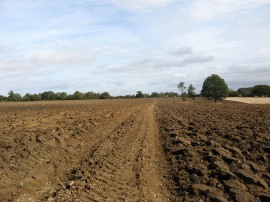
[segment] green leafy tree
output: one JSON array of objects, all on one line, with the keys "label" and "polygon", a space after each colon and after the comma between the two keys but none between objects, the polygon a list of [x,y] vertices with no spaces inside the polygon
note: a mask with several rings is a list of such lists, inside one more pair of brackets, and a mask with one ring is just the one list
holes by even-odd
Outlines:
[{"label": "green leafy tree", "polygon": [[270,86],[268,85],[257,85],[252,88],[252,93],[254,96],[265,97],[270,97]]},{"label": "green leafy tree", "polygon": [[76,91],[73,95],[73,99],[77,100],[82,99],[83,99],[84,94],[78,91]]},{"label": "green leafy tree", "polygon": [[181,93],[181,95],[179,96],[181,96],[183,101],[187,100],[186,99],[186,90],[185,92],[186,89],[185,82],[179,82],[179,84],[177,86]]},{"label": "green leafy tree", "polygon": [[151,95],[152,98],[158,98],[159,97],[159,93],[157,92],[153,92]]},{"label": "green leafy tree", "polygon": [[110,99],[111,97],[109,93],[107,92],[103,92],[102,94],[101,92],[100,99]]},{"label": "green leafy tree", "polygon": [[144,98],[150,98],[151,96],[149,94],[145,93],[144,96]]},{"label": "green leafy tree", "polygon": [[231,97],[238,97],[239,96],[238,92],[232,89],[229,89],[229,93],[228,96]]},{"label": "green leafy tree", "polygon": [[7,99],[5,96],[1,95],[0,96],[0,102],[8,100]]},{"label": "green leafy tree", "polygon": [[38,94],[32,94],[30,97],[30,101],[40,101],[41,100],[41,96]]},{"label": "green leafy tree", "polygon": [[137,91],[136,98],[144,98],[144,95],[141,91]]},{"label": "green leafy tree", "polygon": [[15,93],[11,90],[8,94],[8,101],[14,101],[12,102],[21,101],[22,100],[22,96],[20,94],[16,93]]},{"label": "green leafy tree", "polygon": [[25,101],[30,101],[31,94],[30,93],[26,93],[23,97],[22,100]]},{"label": "green leafy tree", "polygon": [[242,97],[252,97],[253,96],[252,93],[252,87],[248,87],[250,88],[239,88],[237,91],[238,95]]},{"label": "green leafy tree", "polygon": [[101,94],[92,92],[88,92],[84,94],[84,98],[87,99],[97,99],[101,96],[99,95]]},{"label": "green leafy tree", "polygon": [[216,103],[217,100],[226,98],[228,96],[229,90],[226,82],[220,76],[213,74],[212,75],[206,78],[203,84],[202,91],[201,89],[201,94],[204,98],[211,99],[209,100],[214,99]]},{"label": "green leafy tree", "polygon": [[66,92],[60,92],[56,93],[57,95],[57,99],[60,100],[66,100],[68,95],[67,94]]},{"label": "green leafy tree", "polygon": [[40,96],[42,100],[56,100],[57,98],[57,94],[51,91],[46,91],[42,93],[41,92]]},{"label": "green leafy tree", "polygon": [[28,93],[24,95],[22,99],[24,101],[40,101],[41,100],[41,96],[38,94],[32,94]]},{"label": "green leafy tree", "polygon": [[69,94],[66,99],[69,100],[73,100],[74,99],[72,94]]},{"label": "green leafy tree", "polygon": [[189,97],[193,99],[195,99],[196,94],[195,91],[196,89],[191,83],[188,88],[188,97]]},{"label": "green leafy tree", "polygon": [[162,98],[166,97],[165,93],[161,92],[159,94],[160,99],[161,98]]},{"label": "green leafy tree", "polygon": [[167,97],[178,97],[178,94],[174,92],[166,92],[165,95]]}]

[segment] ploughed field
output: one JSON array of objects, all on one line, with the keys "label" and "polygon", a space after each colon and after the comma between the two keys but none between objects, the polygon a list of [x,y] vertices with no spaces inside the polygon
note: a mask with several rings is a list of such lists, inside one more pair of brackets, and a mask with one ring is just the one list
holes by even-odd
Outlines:
[{"label": "ploughed field", "polygon": [[15,103],[0,103],[0,201],[158,201],[270,201],[270,105],[252,105],[227,101],[215,103],[198,99],[185,102],[176,99],[147,99],[74,101]]}]

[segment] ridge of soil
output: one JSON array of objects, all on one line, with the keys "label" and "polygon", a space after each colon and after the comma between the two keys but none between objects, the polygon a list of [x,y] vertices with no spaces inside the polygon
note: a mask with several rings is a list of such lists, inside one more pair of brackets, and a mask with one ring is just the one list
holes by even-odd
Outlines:
[{"label": "ridge of soil", "polygon": [[167,158],[174,170],[170,175],[175,182],[179,201],[266,201],[270,201],[270,166],[269,162],[270,158],[269,152],[270,144],[270,109],[269,105],[248,105],[230,102],[212,103],[199,100],[183,104],[178,101],[168,103],[165,100],[158,103],[158,121],[163,143]]}]

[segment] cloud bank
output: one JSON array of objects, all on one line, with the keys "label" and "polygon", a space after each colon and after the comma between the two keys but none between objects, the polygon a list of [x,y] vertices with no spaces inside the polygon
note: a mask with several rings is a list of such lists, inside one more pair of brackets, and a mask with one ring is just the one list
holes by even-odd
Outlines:
[{"label": "cloud bank", "polygon": [[270,2],[265,0],[254,1],[250,0],[241,0],[237,1],[227,0],[197,0],[187,1],[165,0],[141,0],[137,1],[111,0],[71,0],[37,1],[1,0],[0,5],[0,77],[0,94],[6,95],[10,89],[22,94],[29,92],[35,93],[47,90],[60,91],[64,90],[71,93],[77,90],[84,91],[109,91],[112,95],[125,94],[133,94],[139,90],[149,93],[156,91],[177,91],[177,82],[182,81],[193,84],[199,92],[204,79],[213,73],[218,74],[226,80],[231,88],[245,87],[259,84],[270,84],[270,61],[269,56],[270,36]]}]

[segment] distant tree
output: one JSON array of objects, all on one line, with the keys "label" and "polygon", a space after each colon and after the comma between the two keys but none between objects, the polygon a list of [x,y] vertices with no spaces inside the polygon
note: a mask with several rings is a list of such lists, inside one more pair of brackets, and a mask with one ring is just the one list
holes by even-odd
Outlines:
[{"label": "distant tree", "polygon": [[179,84],[177,86],[181,93],[181,95],[179,96],[181,96],[183,101],[187,100],[186,99],[186,93],[185,88],[186,90],[185,82],[179,82]]},{"label": "distant tree", "polygon": [[57,98],[57,94],[52,91],[46,91],[42,93],[41,92],[40,96],[42,100],[56,100]]},{"label": "distant tree", "polygon": [[252,87],[247,87],[249,88],[239,88],[237,91],[238,95],[242,97],[252,97],[253,96],[252,91]]},{"label": "distant tree", "polygon": [[141,91],[137,91],[136,98],[144,98],[144,95]]},{"label": "distant tree", "polygon": [[151,95],[152,98],[158,98],[159,97],[159,93],[157,92],[153,92]]},{"label": "distant tree", "polygon": [[15,101],[21,101],[22,100],[22,96],[18,93],[15,93]]},{"label": "distant tree", "polygon": [[174,92],[166,92],[165,95],[167,97],[178,97],[178,94]]},{"label": "distant tree", "polygon": [[162,98],[166,97],[165,93],[161,92],[159,94],[160,99],[161,98]]},{"label": "distant tree", "polygon": [[38,94],[32,94],[28,93],[24,95],[22,99],[24,101],[40,101],[41,100],[41,96]]},{"label": "distant tree", "polygon": [[101,92],[100,99],[110,99],[111,97],[109,93],[107,92],[103,92],[102,94]]},{"label": "distant tree", "polygon": [[5,96],[1,95],[0,96],[0,102],[6,101],[7,99]]},{"label": "distant tree", "polygon": [[229,93],[228,96],[231,97],[238,97],[239,96],[238,92],[232,89],[229,89]]},{"label": "distant tree", "polygon": [[97,99],[101,96],[99,95],[101,94],[92,92],[88,92],[84,94],[84,99]]},{"label": "distant tree", "polygon": [[32,94],[30,97],[30,101],[40,101],[41,100],[41,96],[38,94]]},{"label": "distant tree", "polygon": [[191,84],[190,84],[188,88],[188,97],[193,98],[191,99],[195,99],[196,94],[195,91],[196,88]]},{"label": "distant tree", "polygon": [[122,97],[125,99],[130,99],[131,97],[131,95],[126,95]]},{"label": "distant tree", "polygon": [[144,98],[150,98],[151,96],[149,94],[145,93],[144,96]]},{"label": "distant tree", "polygon": [[17,101],[21,101],[22,99],[21,95],[17,93],[15,93],[11,90],[8,94],[8,101],[12,101],[16,102]]},{"label": "distant tree", "polygon": [[219,99],[223,99],[227,97],[229,92],[229,90],[226,82],[220,76],[213,74],[212,75],[206,78],[203,84],[202,91],[201,89],[201,94],[204,98],[211,99],[209,100],[214,99],[215,101],[215,102]]},{"label": "distant tree", "polygon": [[76,91],[73,95],[73,99],[77,100],[82,99],[83,99],[84,94],[78,91]]},{"label": "distant tree", "polygon": [[67,94],[66,92],[60,92],[56,93],[57,95],[57,99],[62,100],[66,100],[68,95]]},{"label": "distant tree", "polygon": [[265,97],[270,97],[270,86],[268,85],[257,85],[252,88],[252,93],[254,96]]},{"label": "distant tree", "polygon": [[10,92],[9,90],[8,97],[8,101],[14,101],[14,97],[15,93],[11,90]]},{"label": "distant tree", "polygon": [[30,101],[31,94],[30,93],[26,93],[22,98],[23,101]]},{"label": "distant tree", "polygon": [[72,94],[67,95],[67,98],[65,99],[69,100],[73,100],[74,99]]}]

